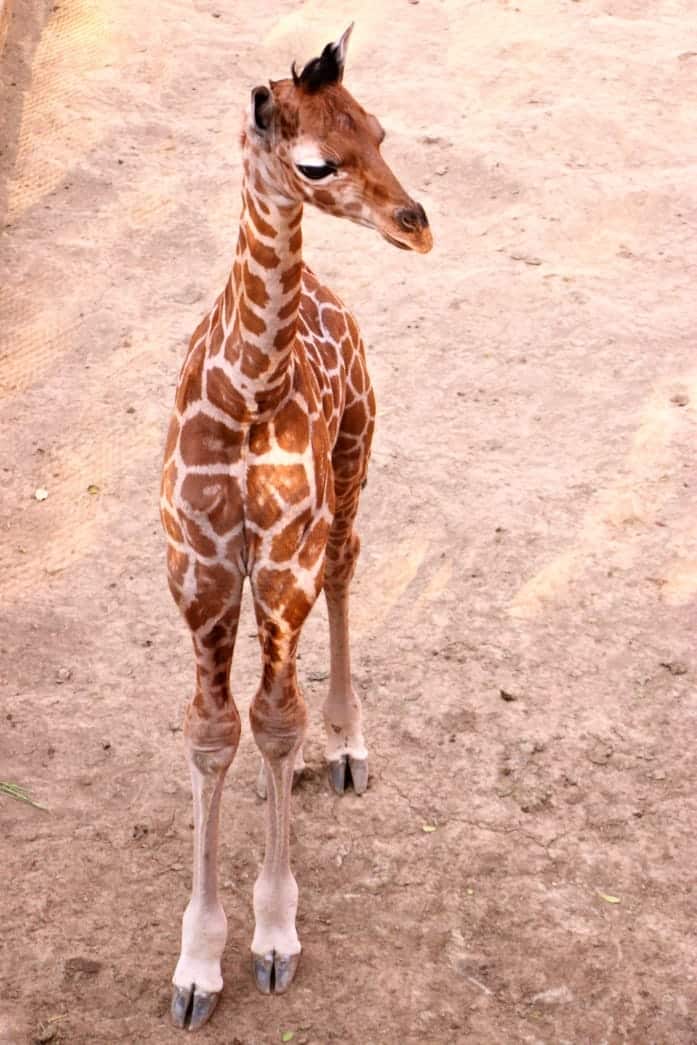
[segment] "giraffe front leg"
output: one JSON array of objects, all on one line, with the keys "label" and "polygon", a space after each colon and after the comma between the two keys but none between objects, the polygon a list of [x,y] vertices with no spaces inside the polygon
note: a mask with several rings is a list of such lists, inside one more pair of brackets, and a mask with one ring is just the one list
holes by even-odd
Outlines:
[{"label": "giraffe front leg", "polygon": [[[268,796],[267,768],[263,755],[260,760],[255,789],[259,798],[266,800]],[[296,755],[293,770],[292,786],[295,787],[306,768],[306,763],[304,759],[303,747],[301,745]]]},{"label": "giraffe front leg", "polygon": [[189,745],[187,756],[191,770],[194,816],[194,860],[192,896],[183,916],[180,956],[174,974],[171,1014],[174,1026],[196,1030],[206,1022],[214,1010],[222,987],[221,960],[227,937],[227,919],[219,899],[217,882],[218,832],[220,798],[226,773],[233,759],[237,745],[236,741],[230,745],[213,750],[203,750]]},{"label": "giraffe front leg", "polygon": [[292,629],[280,614],[277,619],[263,621],[261,627],[264,667],[263,680],[250,709],[250,718],[254,736],[264,762],[267,789],[265,858],[254,888],[255,930],[251,947],[255,982],[262,993],[283,993],[294,978],[301,950],[295,923],[298,899],[298,887],[290,867],[290,827],[291,795],[294,770],[306,730],[306,708],[297,680],[295,657],[300,627]]},{"label": "giraffe front leg", "polygon": [[361,703],[352,685],[349,640],[349,588],[360,547],[358,534],[352,533],[338,554],[331,555],[331,538],[327,557],[324,587],[328,611],[330,639],[330,676],[329,693],[323,707],[323,716],[326,735],[326,755],[331,785],[338,794],[343,794],[350,785],[356,794],[364,794],[368,783],[368,754],[363,735]]},{"label": "giraffe front leg", "polygon": [[240,719],[229,689],[229,673],[239,612],[239,592],[232,594],[233,604],[217,621],[208,622],[193,633],[197,670],[196,691],[187,711],[184,727],[187,760],[191,771],[194,822],[193,871],[192,895],[183,916],[180,955],[174,972],[171,1017],[175,1026],[195,1031],[208,1020],[215,1008],[223,985],[221,963],[227,935],[227,920],[218,893],[218,838],[220,801],[226,773],[234,758],[240,737]]},{"label": "giraffe front leg", "polygon": [[283,993],[293,980],[301,952],[301,947],[295,926],[298,898],[298,886],[290,868],[289,843],[290,804],[296,750],[281,755],[265,744],[265,759],[267,770],[267,823],[265,860],[253,891],[255,928],[252,945],[254,979],[261,993]]}]

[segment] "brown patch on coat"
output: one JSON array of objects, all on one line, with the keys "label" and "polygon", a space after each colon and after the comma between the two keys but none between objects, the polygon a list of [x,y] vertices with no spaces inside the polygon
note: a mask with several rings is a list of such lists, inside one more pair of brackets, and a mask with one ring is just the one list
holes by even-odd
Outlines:
[{"label": "brown patch on coat", "polygon": [[331,207],[336,204],[336,198],[333,193],[325,189],[317,189],[313,191],[312,196],[313,200],[317,203],[324,206]]},{"label": "brown patch on coat", "polygon": [[259,265],[267,269],[272,269],[276,267],[280,264],[280,258],[274,249],[263,244],[252,236],[247,236],[247,241],[250,254]]},{"label": "brown patch on coat", "polygon": [[259,335],[263,334],[266,330],[266,322],[250,308],[246,299],[242,296],[238,303],[238,310],[243,326],[254,334]]},{"label": "brown patch on coat", "polygon": [[169,424],[164,453],[164,459],[166,463],[174,452],[178,438],[180,426],[176,416],[172,416]]},{"label": "brown patch on coat", "polygon": [[175,517],[168,508],[162,508],[160,515],[163,527],[168,536],[179,543],[183,543],[184,538],[180,527]]},{"label": "brown patch on coat", "polygon": [[298,289],[297,293],[292,296],[287,303],[278,310],[278,318],[282,321],[288,319],[296,314],[300,304],[301,296],[300,290]]},{"label": "brown patch on coat", "polygon": [[315,472],[317,505],[322,505],[326,496],[331,512],[334,508],[334,496],[333,485],[329,483],[330,473],[329,446],[326,429],[319,425],[314,425],[311,431],[312,450]]},{"label": "brown patch on coat", "polygon": [[267,305],[269,297],[264,281],[250,270],[246,261],[243,268],[243,276],[245,292],[250,300],[256,305],[263,309]]},{"label": "brown patch on coat", "polygon": [[201,527],[195,520],[183,515],[180,519],[185,536],[187,545],[193,549],[197,554],[210,558],[216,556],[216,545],[203,531]]},{"label": "brown patch on coat", "polygon": [[189,564],[189,555],[169,545],[166,553],[167,569],[169,586],[176,603],[180,606],[182,598],[182,591],[184,580]]},{"label": "brown patch on coat", "polygon": [[295,400],[288,400],[274,420],[276,438],[280,447],[285,451],[303,453],[308,446],[310,435],[310,429],[308,417],[306,413]]},{"label": "brown patch on coat", "polygon": [[222,347],[224,339],[224,331],[221,323],[219,323],[214,327],[212,328],[210,333],[208,353],[209,358],[216,355]]},{"label": "brown patch on coat", "polygon": [[302,244],[302,232],[299,227],[291,236],[288,243],[288,246],[290,253],[295,254],[300,251]]},{"label": "brown patch on coat", "polygon": [[269,238],[274,238],[278,235],[275,227],[267,222],[262,218],[251,194],[247,193],[245,199],[249,215],[257,231],[261,234]]},{"label": "brown patch on coat", "polygon": [[254,582],[255,593],[295,630],[301,627],[313,604],[303,590],[298,587],[293,573],[290,569],[278,570],[263,568],[255,575]]},{"label": "brown patch on coat", "polygon": [[264,374],[270,365],[270,358],[256,346],[251,343],[246,341],[242,347],[241,369],[244,375],[252,379],[256,378]]},{"label": "brown patch on coat", "polygon": [[221,368],[215,367],[208,371],[207,378],[207,389],[208,397],[212,405],[226,413],[232,418],[241,423],[248,420],[250,416],[247,405],[243,397],[235,387]]},{"label": "brown patch on coat", "polygon": [[243,511],[241,493],[238,482],[234,477],[224,474],[208,475],[193,473],[186,476],[182,484],[181,495],[193,512],[206,516],[213,530],[220,536],[225,535],[241,523]]},{"label": "brown patch on coat", "polygon": [[211,616],[222,614],[233,590],[236,586],[235,581],[229,570],[219,563],[211,564],[205,564],[198,561],[195,565],[195,573],[197,598],[204,599],[211,610]]},{"label": "brown patch on coat", "polygon": [[205,343],[201,341],[194,347],[190,349],[180,375],[175,398],[176,406],[179,411],[183,412],[189,404],[202,399],[202,371],[205,354]]},{"label": "brown patch on coat", "polygon": [[161,484],[161,493],[164,498],[171,501],[172,496],[176,483],[178,474],[176,462],[172,458],[163,470]]},{"label": "brown patch on coat", "polygon": [[341,428],[352,435],[361,435],[364,431],[368,420],[364,402],[362,400],[356,400],[344,410],[341,424]]},{"label": "brown patch on coat", "polygon": [[311,509],[306,509],[283,529],[272,541],[270,557],[275,562],[284,562],[292,558],[302,541],[303,535],[312,517]]},{"label": "brown patch on coat", "polygon": [[323,309],[322,320],[324,328],[336,344],[340,344],[346,332],[346,326],[344,314],[333,309],[334,308]]},{"label": "brown patch on coat", "polygon": [[311,569],[315,564],[324,551],[326,546],[329,532],[329,525],[324,519],[320,519],[315,524],[310,531],[305,541],[298,557],[301,566],[307,569]]},{"label": "brown patch on coat", "polygon": [[360,395],[364,394],[365,388],[365,371],[361,361],[358,355],[355,355],[350,372],[350,379],[354,390]]},{"label": "brown patch on coat", "polygon": [[292,265],[282,274],[280,279],[282,287],[284,293],[288,293],[292,289],[300,282],[302,271],[302,262],[299,261]]},{"label": "brown patch on coat", "polygon": [[263,529],[267,529],[282,517],[283,509],[278,502],[277,497],[287,504],[292,505],[297,504],[310,495],[310,489],[305,471],[301,465],[261,465],[251,464],[247,471],[247,493],[248,497],[247,512],[251,520]]},{"label": "brown patch on coat", "polygon": [[[314,333],[319,333],[320,329],[320,317],[317,305],[314,298],[303,292],[301,298],[301,305],[300,307],[303,318],[309,330]],[[304,281],[307,286],[307,269],[304,270]],[[315,285],[317,280],[314,280]]]},{"label": "brown patch on coat", "polygon": [[[183,461],[187,465],[230,465],[239,459],[243,434],[200,411],[183,424],[180,439],[180,447]],[[209,398],[215,402],[211,392],[211,374],[223,374],[217,368],[209,372],[208,383]]]},{"label": "brown patch on coat", "polygon": [[260,456],[268,453],[271,449],[270,426],[269,422],[263,422],[253,426],[250,430],[249,443],[251,453]]},{"label": "brown patch on coat", "polygon": [[292,322],[285,327],[281,327],[276,334],[273,343],[275,348],[281,351],[289,346],[293,340],[296,332],[296,326],[295,322]]}]

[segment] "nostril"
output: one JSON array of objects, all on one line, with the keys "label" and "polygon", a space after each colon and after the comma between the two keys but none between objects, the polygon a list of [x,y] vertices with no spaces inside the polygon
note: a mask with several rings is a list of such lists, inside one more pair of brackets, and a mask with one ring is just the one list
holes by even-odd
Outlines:
[{"label": "nostril", "polygon": [[410,232],[415,231],[428,225],[428,221],[424,209],[420,204],[416,204],[413,208],[401,208],[395,211],[394,216],[395,220],[403,230]]},{"label": "nostril", "polygon": [[417,211],[411,208],[401,208],[396,211],[394,217],[397,222],[404,231],[413,231],[418,228],[419,218]]}]

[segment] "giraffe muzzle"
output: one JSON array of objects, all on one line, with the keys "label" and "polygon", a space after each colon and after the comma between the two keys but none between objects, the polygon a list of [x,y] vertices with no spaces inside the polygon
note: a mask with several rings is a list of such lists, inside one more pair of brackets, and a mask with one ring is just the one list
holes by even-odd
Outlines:
[{"label": "giraffe muzzle", "polygon": [[399,227],[407,232],[416,232],[428,227],[428,219],[424,210],[420,204],[416,204],[412,207],[400,208],[395,211],[394,218]]},{"label": "giraffe muzzle", "polygon": [[428,253],[434,244],[426,213],[421,205],[412,201],[411,205],[398,208],[391,214],[394,225],[390,232],[382,230],[383,237],[394,245],[404,249],[414,250],[419,253]]}]

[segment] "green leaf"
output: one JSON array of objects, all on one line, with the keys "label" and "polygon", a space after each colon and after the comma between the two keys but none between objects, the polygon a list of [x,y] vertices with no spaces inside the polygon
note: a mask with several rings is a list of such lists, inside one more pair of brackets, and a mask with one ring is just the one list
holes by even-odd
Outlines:
[{"label": "green leaf", "polygon": [[285,1043],[285,1042],[289,1042],[293,1040],[294,1036],[294,1031],[288,1030],[282,1033],[281,1037],[281,1041]]}]

